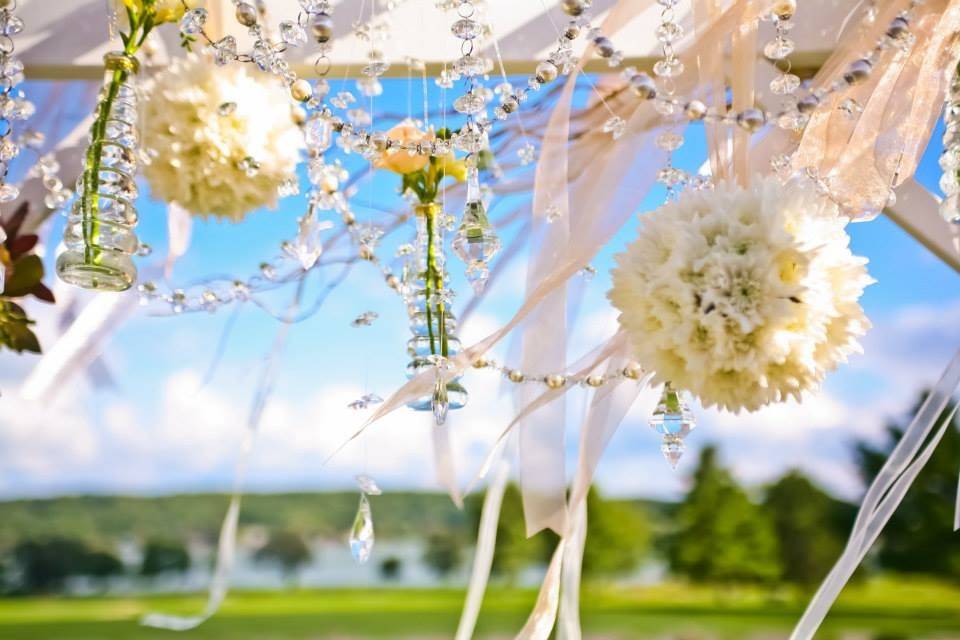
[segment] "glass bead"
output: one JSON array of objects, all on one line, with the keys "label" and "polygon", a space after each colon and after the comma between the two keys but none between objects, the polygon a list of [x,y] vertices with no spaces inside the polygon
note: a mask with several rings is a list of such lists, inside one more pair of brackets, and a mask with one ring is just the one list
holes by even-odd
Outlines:
[{"label": "glass bead", "polygon": [[788,57],[795,49],[795,42],[789,38],[779,36],[765,45],[763,51],[766,58],[773,60],[780,60]]},{"label": "glass bead", "polygon": [[185,36],[195,36],[201,32],[208,18],[208,13],[206,9],[202,8],[196,8],[187,11],[180,20],[179,25],[180,32]]},{"label": "glass bead", "polygon": [[788,95],[794,93],[800,87],[800,78],[793,74],[785,73],[779,75],[772,80],[769,85],[772,92],[777,95]]},{"label": "glass bead", "polygon": [[282,41],[291,46],[298,47],[306,44],[307,40],[307,34],[304,28],[297,22],[287,20],[281,22],[279,28]]}]

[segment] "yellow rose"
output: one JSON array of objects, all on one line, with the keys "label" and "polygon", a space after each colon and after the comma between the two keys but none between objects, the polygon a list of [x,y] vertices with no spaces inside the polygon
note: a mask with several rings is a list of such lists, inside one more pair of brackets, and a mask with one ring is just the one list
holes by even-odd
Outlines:
[{"label": "yellow rose", "polygon": [[[413,173],[423,169],[429,162],[429,154],[411,154],[405,150],[392,149],[383,152],[379,158],[375,160],[374,165],[377,168],[387,169],[399,174]],[[419,129],[407,120],[391,128],[386,134],[391,140],[405,144],[414,144],[426,142],[433,139],[433,135]]]},{"label": "yellow rose", "polygon": [[467,172],[466,163],[461,159],[457,159],[453,153],[451,153],[438,159],[438,167],[442,170],[444,175],[454,179],[459,182],[466,180]]}]

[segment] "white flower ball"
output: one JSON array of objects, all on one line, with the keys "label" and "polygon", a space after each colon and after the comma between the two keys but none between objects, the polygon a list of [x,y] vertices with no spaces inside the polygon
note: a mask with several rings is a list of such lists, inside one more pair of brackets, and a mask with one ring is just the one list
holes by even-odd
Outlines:
[{"label": "white flower ball", "polygon": [[[175,202],[197,216],[213,216],[238,221],[251,211],[264,206],[274,208],[278,202],[278,187],[295,176],[304,137],[293,120],[291,98],[277,77],[238,64],[219,67],[204,56],[191,54],[174,62],[147,84],[143,109],[143,140],[149,161],[142,169],[154,196],[167,202]],[[251,158],[259,168],[250,171]]]},{"label": "white flower ball", "polygon": [[827,373],[861,349],[857,339],[871,326],[858,301],[865,287],[873,282],[866,270],[867,260],[851,254],[845,218],[807,182],[780,183],[776,178],[766,178],[747,189],[725,184],[712,191],[691,191],[644,217],[639,237],[618,257],[609,298],[620,312],[619,323],[629,337],[636,358],[649,370],[655,370],[657,382],[669,381],[699,397],[702,404],[734,411],[753,410],[818,387]]}]

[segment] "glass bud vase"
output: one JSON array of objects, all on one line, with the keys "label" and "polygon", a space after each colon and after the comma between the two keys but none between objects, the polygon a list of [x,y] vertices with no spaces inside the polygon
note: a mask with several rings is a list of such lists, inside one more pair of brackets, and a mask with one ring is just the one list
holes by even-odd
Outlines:
[{"label": "glass bud vase", "polygon": [[90,143],[85,153],[83,172],[77,183],[77,197],[69,214],[64,235],[66,250],[57,258],[56,269],[61,280],[84,288],[105,291],[122,291],[131,287],[136,280],[137,271],[132,258],[140,246],[134,231],[138,216],[135,204],[138,142],[138,95],[132,81],[139,67],[136,58],[121,52],[111,52],[104,57],[106,76],[90,134]]},{"label": "glass bud vase", "polygon": [[[463,349],[457,335],[457,319],[450,309],[451,291],[446,286],[447,276],[444,266],[442,209],[435,203],[417,205],[415,212],[417,227],[416,277],[411,284],[407,301],[412,335],[407,344],[408,355],[412,358],[407,367],[408,376],[412,377],[425,370],[442,366],[446,359],[454,357]],[[466,405],[468,398],[467,390],[461,385],[459,376],[446,381],[441,392],[436,391],[408,403],[410,408],[420,411],[432,411],[445,417],[447,410],[460,409]],[[444,422],[439,416],[438,423]]]}]

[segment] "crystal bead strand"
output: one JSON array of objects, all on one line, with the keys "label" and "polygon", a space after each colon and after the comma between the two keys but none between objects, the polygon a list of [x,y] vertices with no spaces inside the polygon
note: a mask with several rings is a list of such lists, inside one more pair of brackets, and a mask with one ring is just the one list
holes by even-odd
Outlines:
[{"label": "crystal bead strand", "polygon": [[673,44],[682,39],[684,34],[682,26],[675,21],[674,7],[679,0],[657,0],[662,7],[660,22],[655,31],[655,36],[660,43],[662,56],[654,65],[653,70],[659,85],[657,93],[661,98],[654,105],[669,126],[656,137],[656,145],[667,154],[665,165],[657,174],[657,180],[666,187],[668,199],[673,199],[688,179],[686,172],[673,166],[673,153],[683,145],[683,137],[674,130],[678,123],[680,109],[675,100],[676,90],[675,79],[684,72],[684,66],[676,54]]},{"label": "crystal bead strand", "polygon": [[[499,239],[488,219],[480,185],[476,158],[478,153],[488,146],[486,134],[474,135],[466,137],[455,136],[454,145],[469,154],[467,158],[467,191],[465,207],[453,245],[454,251],[467,266],[466,277],[477,295],[482,294],[489,276],[489,263],[502,247]],[[474,19],[475,8],[469,0],[462,0],[457,8],[458,19],[451,28],[454,35],[462,41],[461,50],[462,55],[455,66],[465,78],[466,92],[454,101],[454,108],[468,118],[463,131],[483,131],[476,123],[475,116],[486,110],[486,99],[477,79],[484,71],[484,64],[478,64],[474,54],[474,40],[482,34],[484,29],[482,23]],[[520,100],[509,84],[504,83],[500,92],[500,104],[494,110],[497,118],[501,119],[519,109]]]},{"label": "crystal bead strand", "polygon": [[943,119],[945,127],[943,142],[944,149],[938,161],[943,172],[940,182],[940,186],[945,195],[939,207],[940,213],[945,220],[955,225],[960,225],[960,67],[951,71],[946,96]]},{"label": "crystal bead strand", "polygon": [[138,94],[132,81],[139,68],[137,58],[122,52],[112,52],[105,56],[106,79],[90,135],[90,143],[85,154],[84,170],[77,184],[78,197],[68,217],[64,238],[67,250],[58,257],[56,265],[58,275],[66,282],[85,288],[109,291],[124,291],[136,281],[137,270],[132,260],[140,245],[134,231],[138,218],[135,202],[137,195],[136,179],[138,151]]},{"label": "crystal bead strand", "polygon": [[[5,106],[0,113],[0,203],[11,202],[19,196],[19,187],[6,182],[10,163],[20,154],[21,146],[13,138],[13,120],[23,120],[33,114],[33,105],[25,100],[22,93],[14,91],[23,80],[23,64],[15,55],[15,44],[12,36],[19,34],[24,26],[22,19],[13,13],[17,3],[0,3],[0,70],[0,102]],[[3,290],[3,269],[0,267],[0,291]]]},{"label": "crystal bead strand", "polygon": [[[686,172],[673,166],[673,153],[683,145],[683,135],[673,130],[682,116],[676,95],[675,81],[684,71],[684,66],[676,54],[673,45],[683,38],[683,28],[675,21],[674,7],[679,0],[657,0],[663,8],[655,34],[662,47],[662,57],[654,65],[653,71],[658,80],[656,108],[667,124],[667,129],[656,137],[656,145],[667,154],[665,165],[657,174],[657,180],[666,187],[668,200],[676,197],[681,189],[692,181]],[[681,392],[668,381],[664,385],[660,400],[649,422],[650,426],[663,437],[661,451],[670,465],[675,468],[685,449],[683,438],[696,426],[693,414],[682,400]],[[707,112],[699,101],[691,101],[685,107],[688,118],[695,109],[698,114]],[[635,92],[638,84],[633,84]]]}]

